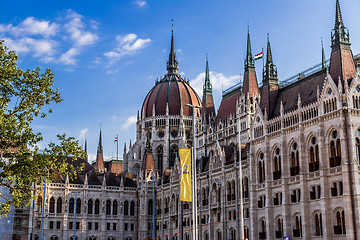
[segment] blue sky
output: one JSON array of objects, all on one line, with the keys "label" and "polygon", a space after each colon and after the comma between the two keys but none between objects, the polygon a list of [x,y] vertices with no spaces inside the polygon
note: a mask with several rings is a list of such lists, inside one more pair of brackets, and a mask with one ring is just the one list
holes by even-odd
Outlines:
[{"label": "blue sky", "polygon": [[[102,127],[104,152],[107,157],[116,156],[116,146],[113,142],[114,137],[119,134],[119,152],[121,157],[124,143],[135,142],[135,125],[136,115],[147,93],[154,85],[155,81],[166,73],[166,60],[169,52],[171,32],[171,19],[174,19],[175,46],[180,67],[179,72],[201,93],[205,67],[205,56],[208,52],[215,104],[219,106],[221,99],[221,90],[229,87],[238,82],[243,71],[246,46],[247,24],[250,28],[253,54],[260,53],[262,48],[266,48],[266,36],[269,32],[274,61],[277,66],[280,80],[293,75],[321,61],[321,38],[323,38],[325,50],[328,59],[330,52],[330,35],[334,24],[335,0],[306,0],[298,1],[276,0],[272,1],[218,0],[171,0],[127,0],[85,1],[1,0],[0,5],[0,36],[11,49],[16,50],[20,58],[20,66],[24,69],[34,69],[37,65],[43,69],[50,67],[55,75],[55,84],[60,90],[64,99],[62,103],[52,106],[54,113],[45,119],[34,122],[34,129],[43,133],[45,140],[40,146],[55,140],[56,133],[64,133],[76,137],[82,144],[86,135],[88,139],[88,151],[90,160],[95,159],[100,123]],[[360,2],[356,0],[340,1],[345,25],[349,30],[354,55],[360,53]],[[258,81],[261,81],[261,61],[256,62]]]}]

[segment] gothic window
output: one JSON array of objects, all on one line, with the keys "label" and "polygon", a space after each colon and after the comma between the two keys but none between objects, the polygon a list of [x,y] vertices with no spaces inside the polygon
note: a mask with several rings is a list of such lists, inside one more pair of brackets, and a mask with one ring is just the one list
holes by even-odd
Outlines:
[{"label": "gothic window", "polygon": [[137,163],[136,162],[133,166],[133,176],[135,179],[138,175],[140,171],[140,165]]},{"label": "gothic window", "polygon": [[36,209],[37,213],[38,212],[42,211],[42,199],[43,198],[39,197],[37,198]]},{"label": "gothic window", "polygon": [[315,231],[315,236],[323,236],[322,218],[322,214],[321,213],[317,213],[314,215]]},{"label": "gothic window", "polygon": [[100,207],[100,202],[97,198],[95,201],[95,212],[94,210],[95,214],[97,214],[98,216]]},{"label": "gothic window", "polygon": [[360,129],[357,130],[357,135],[358,135],[355,140],[356,153],[358,164],[360,164]]},{"label": "gothic window", "polygon": [[264,219],[263,218],[260,222],[260,226],[259,239],[266,239],[266,223]]},{"label": "gothic window", "polygon": [[[74,237],[72,236],[71,235],[70,240],[74,240]],[[75,240],[78,240],[78,237],[76,235]]]},{"label": "gothic window", "polygon": [[91,240],[96,240],[98,239],[94,236],[92,236],[88,239]]},{"label": "gothic window", "polygon": [[75,202],[73,198],[72,197],[69,201],[69,213],[72,214],[74,213],[74,206]]},{"label": "gothic window", "polygon": [[189,233],[185,233],[185,240],[190,240],[190,236]]},{"label": "gothic window", "polygon": [[236,240],[236,230],[233,228],[231,228],[230,231],[230,235],[229,238],[230,236],[229,240]]},{"label": "gothic window", "polygon": [[93,201],[91,198],[88,202],[88,212],[86,213],[90,214],[93,214]]},{"label": "gothic window", "polygon": [[345,218],[344,211],[345,210],[339,210],[335,212],[335,221],[336,225],[334,227],[334,234],[338,235],[342,234],[346,234]]},{"label": "gothic window", "polygon": [[112,237],[108,237],[107,240],[116,240],[116,238],[111,236]]},{"label": "gothic window", "polygon": [[159,171],[160,177],[163,172],[163,146],[159,146],[157,149],[157,156],[158,164],[157,168]]},{"label": "gothic window", "polygon": [[124,214],[126,217],[129,213],[129,203],[130,202],[126,201],[124,203]]},{"label": "gothic window", "polygon": [[276,222],[276,226],[275,237],[278,238],[282,238],[283,236],[283,220],[280,216],[279,218],[277,218]]},{"label": "gothic window", "polygon": [[215,239],[218,240],[222,240],[222,234],[220,229],[218,229],[216,233],[217,238]]},{"label": "gothic window", "polygon": [[243,189],[243,198],[248,198],[249,196],[249,190],[248,179],[249,178],[245,177],[244,176],[242,184],[243,188],[242,191]]},{"label": "gothic window", "polygon": [[113,209],[112,213],[113,215],[117,215],[118,213],[118,203],[115,199],[113,202]]},{"label": "gothic window", "polygon": [[130,208],[130,216],[134,216],[135,214],[135,202],[133,201],[131,201]]},{"label": "gothic window", "polygon": [[57,200],[56,207],[56,212],[58,213],[62,213],[62,198],[58,198]]},{"label": "gothic window", "polygon": [[59,237],[57,236],[52,236],[51,235],[50,240],[59,240]]},{"label": "gothic window", "polygon": [[78,198],[76,202],[76,213],[79,214],[81,213],[81,200]]},{"label": "gothic window", "polygon": [[235,186],[235,182],[236,181],[232,180],[231,185],[231,190],[232,188],[231,195],[231,200],[235,200],[236,196],[235,198],[236,193],[235,195],[236,191]]},{"label": "gothic window", "polygon": [[330,167],[334,167],[342,165],[341,164],[341,147],[340,140],[338,134],[339,133],[335,130],[334,130],[331,135],[330,144]]},{"label": "gothic window", "polygon": [[281,177],[281,162],[280,149],[278,148],[277,147],[274,153],[274,166],[273,179],[276,180],[280,179]]},{"label": "gothic window", "polygon": [[290,175],[293,176],[299,175],[300,171],[299,164],[299,152],[298,147],[296,142],[295,142],[292,144],[290,157],[291,161],[290,170]]},{"label": "gothic window", "polygon": [[207,231],[205,231],[204,234],[204,240],[209,240],[209,235]]},{"label": "gothic window", "polygon": [[294,225],[295,228],[293,230],[293,236],[296,237],[302,237],[302,223],[301,216],[297,215],[296,215],[294,219],[295,224]]},{"label": "gothic window", "polygon": [[265,173],[264,158],[264,154],[262,153],[260,153],[258,164],[258,169],[259,183],[263,183],[265,180]]},{"label": "gothic window", "polygon": [[110,215],[111,213],[111,202],[112,201],[108,200],[106,202],[106,215]]},{"label": "gothic window", "polygon": [[312,137],[310,144],[310,151],[309,172],[319,171],[319,148],[318,146],[316,137]]},{"label": "gothic window", "polygon": [[151,198],[148,202],[148,215],[152,215],[153,213],[153,201]]},{"label": "gothic window", "polygon": [[51,197],[50,200],[49,213],[54,213],[55,211],[55,201],[54,197]]},{"label": "gothic window", "polygon": [[178,147],[177,145],[173,145],[171,146],[170,159],[170,167],[173,167],[175,162],[176,158],[178,158]]},{"label": "gothic window", "polygon": [[231,201],[231,183],[229,182],[227,182],[227,201]]},{"label": "gothic window", "polygon": [[244,229],[244,235],[245,239],[250,239],[250,237],[249,228],[245,226]]}]

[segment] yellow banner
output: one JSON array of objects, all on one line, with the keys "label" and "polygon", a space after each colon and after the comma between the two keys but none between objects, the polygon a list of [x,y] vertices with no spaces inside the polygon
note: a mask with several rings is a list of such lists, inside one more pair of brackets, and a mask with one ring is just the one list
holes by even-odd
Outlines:
[{"label": "yellow banner", "polygon": [[179,149],[180,162],[181,166],[181,182],[180,197],[180,201],[192,202],[191,179],[191,149],[185,148],[187,149]]}]

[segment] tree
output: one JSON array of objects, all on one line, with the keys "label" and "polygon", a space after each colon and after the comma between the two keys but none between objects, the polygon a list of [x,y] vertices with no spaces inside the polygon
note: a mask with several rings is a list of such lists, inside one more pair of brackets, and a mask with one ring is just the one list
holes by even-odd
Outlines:
[{"label": "tree", "polygon": [[11,205],[17,207],[21,207],[29,203],[32,198],[41,193],[41,188],[35,186],[42,186],[45,175],[51,182],[61,175],[63,176],[69,173],[74,177],[78,169],[74,169],[73,165],[66,162],[68,157],[72,157],[75,162],[78,157],[84,157],[85,155],[78,143],[73,137],[66,137],[65,134],[57,136],[60,143],[50,143],[47,148],[41,150],[36,146],[43,139],[41,133],[35,132],[32,128],[32,123],[35,118],[45,118],[48,114],[52,112],[50,105],[54,103],[60,103],[62,100],[58,89],[53,89],[54,76],[49,68],[44,73],[40,73],[39,67],[32,71],[28,70],[24,71],[17,65],[18,57],[14,51],[9,51],[9,49],[3,45],[3,41],[0,41],[0,187],[7,189],[8,195],[0,190],[0,216],[9,213]]}]

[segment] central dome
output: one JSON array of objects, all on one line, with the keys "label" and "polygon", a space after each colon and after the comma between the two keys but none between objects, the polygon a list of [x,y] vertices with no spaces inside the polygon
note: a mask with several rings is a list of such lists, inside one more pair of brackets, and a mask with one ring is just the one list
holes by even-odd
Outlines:
[{"label": "central dome", "polygon": [[180,115],[182,110],[182,115],[192,115],[192,109],[184,105],[189,104],[197,106],[201,106],[201,102],[199,97],[193,88],[184,80],[181,77],[177,72],[178,68],[178,63],[176,59],[176,54],[174,50],[174,42],[173,35],[172,33],[171,44],[171,49],[167,63],[167,68],[168,72],[161,81],[157,82],[154,87],[150,90],[145,99],[143,104],[141,113],[143,118],[145,118],[153,116],[153,111],[155,111],[155,116],[166,115],[167,113],[167,105],[168,107],[168,115]]}]

